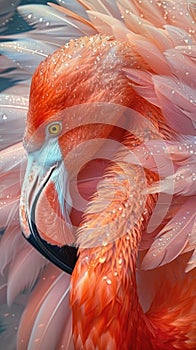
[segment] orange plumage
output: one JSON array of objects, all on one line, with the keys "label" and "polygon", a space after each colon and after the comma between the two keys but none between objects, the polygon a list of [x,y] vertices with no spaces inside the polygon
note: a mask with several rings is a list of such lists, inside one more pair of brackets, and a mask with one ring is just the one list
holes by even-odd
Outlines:
[{"label": "orange plumage", "polygon": [[[67,9],[54,5],[49,15],[64,17],[73,25],[73,29],[81,30],[81,38],[73,40],[58,49],[39,64],[32,78],[24,143],[28,156],[28,163],[21,196],[20,209],[21,228],[25,237],[43,254],[59,266],[66,266],[67,257],[63,246],[78,247],[78,256],[70,282],[68,276],[54,267],[45,268],[43,258],[30,275],[30,281],[22,280],[24,265],[30,268],[35,252],[24,244],[25,253],[20,252],[19,243],[8,251],[19,251],[18,259],[8,259],[3,255],[1,265],[8,268],[8,292],[11,302],[17,292],[14,271],[20,277],[23,288],[39,279],[23,313],[18,332],[18,349],[81,349],[146,350],[195,349],[195,264],[193,256],[195,227],[194,218],[195,180],[194,101],[194,81],[190,78],[194,73],[195,40],[194,35],[194,7],[189,8],[187,2],[131,1],[115,1],[112,5],[107,1],[92,2],[82,0]],[[2,244],[3,250],[8,244],[13,222],[11,216]],[[68,304],[69,291],[72,317]],[[52,337],[51,331],[57,329],[56,336]],[[9,188],[4,188],[5,196]]]}]

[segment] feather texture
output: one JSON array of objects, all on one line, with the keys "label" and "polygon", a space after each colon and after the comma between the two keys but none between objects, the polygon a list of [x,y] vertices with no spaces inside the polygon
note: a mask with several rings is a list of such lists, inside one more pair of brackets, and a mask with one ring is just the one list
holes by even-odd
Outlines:
[{"label": "feather texture", "polygon": [[[21,349],[43,349],[56,348],[60,336],[69,318],[70,313],[69,308],[69,287],[70,277],[54,267],[50,266],[42,276],[37,288],[32,295],[28,308],[26,309],[22,319],[20,328],[19,330],[18,343]],[[32,326],[32,320],[34,323],[33,329],[27,329],[27,333],[23,333],[23,321],[26,324],[27,319]],[[26,339],[28,334],[30,340]]]},{"label": "feather texture", "polygon": [[67,313],[69,313],[69,282],[67,287],[66,282],[64,274],[63,274],[56,284],[46,300],[43,302],[33,327],[31,337],[30,337],[28,349],[40,349],[47,350],[49,347],[54,348],[57,346],[59,338],[63,330],[67,317]]},{"label": "feather texture", "polygon": [[96,1],[88,0],[83,0],[82,2],[87,8],[89,10],[98,11],[96,12],[102,13],[107,15],[116,17],[116,14],[118,17],[118,9],[114,1],[108,0],[99,0],[95,2]]},{"label": "feather texture", "polygon": [[[162,76],[157,76],[153,78],[155,90],[159,101],[159,105],[172,128],[173,128],[178,132],[184,134],[194,134],[195,130],[193,122],[195,118],[194,110],[195,106],[192,98],[195,90],[174,78],[170,78]],[[179,125],[178,121],[180,117],[181,122]]]},{"label": "feather texture", "polygon": [[[5,229],[6,227],[8,230],[9,227],[18,225],[18,208],[21,184],[21,177],[23,173],[25,164],[24,151],[21,144],[17,144],[13,146],[1,151],[0,154],[0,162],[1,160],[0,169],[1,173],[0,177],[1,183],[1,190],[0,213],[0,227]],[[4,242],[4,239],[1,241]]]},{"label": "feather texture", "polygon": [[28,106],[28,99],[21,96],[11,95],[5,94],[1,94],[0,99],[0,113],[1,117],[0,122],[1,133],[0,140],[0,149],[5,148],[18,142],[22,139],[24,132],[24,124],[26,117]]},{"label": "feather texture", "polygon": [[[159,266],[165,265],[175,259],[184,249],[188,243],[190,235],[195,235],[195,216],[196,216],[194,207],[195,199],[190,197],[185,202],[180,208],[174,218],[170,220],[168,224],[162,229],[156,237],[149,250],[145,256],[142,263],[142,269],[153,269]],[[193,245],[190,250],[195,248]]]},{"label": "feather texture", "polygon": [[[22,165],[24,160],[25,152],[21,142],[20,142],[15,145],[13,145],[8,148],[4,150],[0,151],[0,161],[1,159],[0,166],[1,176],[5,176],[3,175],[6,174],[11,171],[19,170],[19,169]],[[19,179],[16,179],[17,183],[19,182]]]},{"label": "feather texture", "polygon": [[0,248],[0,270],[1,274],[4,274],[7,269],[9,269],[10,264],[12,264],[15,260],[19,252],[27,246],[27,244],[21,235],[19,225],[15,226],[11,226],[7,229],[2,238]]},{"label": "feather texture", "polygon": [[[81,22],[79,22],[73,18],[69,17],[65,13],[61,14],[61,12],[55,10],[56,7],[51,8],[47,6],[43,5],[26,5],[18,8],[18,10],[25,20],[33,27],[39,30],[58,27],[63,27],[63,30],[70,34],[67,34],[68,38],[75,38],[89,34],[89,26],[92,33],[92,26],[87,24],[87,22],[84,24],[81,17]],[[65,36],[65,42],[67,41]]]},{"label": "feather texture", "polygon": [[178,46],[173,49],[167,50],[164,54],[167,60],[169,66],[173,75],[181,81],[185,82],[186,84],[192,88],[196,88],[196,79],[195,66],[196,52],[196,48],[193,44],[188,52],[186,46]]},{"label": "feather texture", "polygon": [[8,305],[11,305],[18,294],[26,288],[31,288],[35,282],[40,272],[47,263],[47,260],[41,255],[32,247],[28,245],[25,250],[24,247],[17,255],[10,267],[9,266],[8,276],[7,299]]},{"label": "feather texture", "polygon": [[1,0],[0,5],[0,20],[1,18],[0,25],[0,32],[4,31],[7,28],[9,21],[13,15],[18,5],[20,4],[21,0],[17,0],[13,2],[12,0],[7,0],[9,1],[3,0]]},{"label": "feather texture", "polygon": [[[1,52],[9,57],[15,63],[21,68],[27,72],[31,74],[34,72],[39,63],[47,57],[50,52],[51,54],[51,50],[49,50],[47,45],[42,43],[41,46],[39,41],[28,39],[29,40],[22,39],[18,40],[5,42],[0,43]],[[30,57],[33,59],[29,60],[29,58]]]},{"label": "feather texture", "polygon": [[88,20],[88,17],[84,7],[79,1],[75,0],[57,0],[57,2],[60,6],[65,8],[77,15]]},{"label": "feather texture", "polygon": [[22,350],[26,350],[28,346],[29,339],[31,335],[33,325],[35,321],[40,308],[43,302],[51,291],[59,276],[62,272],[53,265],[49,263],[40,275],[39,281],[37,283],[36,288],[34,288],[30,296],[28,304],[27,304],[21,319],[18,332],[18,339],[17,337],[18,348]]},{"label": "feather texture", "polygon": [[0,325],[1,329],[0,336],[0,342],[2,348],[3,346],[3,349],[10,350],[15,350],[16,348],[17,328],[20,321],[20,318],[22,313],[24,309],[24,304],[18,301],[18,302],[10,307],[10,306],[6,305],[6,303],[1,303],[0,308]]},{"label": "feather texture", "polygon": [[[148,68],[144,71],[131,69],[125,71],[134,90],[145,99],[161,109],[169,124],[180,134],[186,134],[186,137],[177,137],[172,142],[164,141],[164,147],[159,139],[147,142],[130,152],[128,161],[132,164],[139,163],[142,168],[149,169],[159,175],[159,181],[148,187],[147,193],[157,193],[158,199],[162,198],[163,202],[153,213],[162,220],[162,225],[152,232],[146,232],[141,243],[141,256],[146,253],[142,263],[143,273],[148,274],[147,283],[153,278],[155,286],[161,270],[164,275],[169,274],[167,264],[181,263],[185,252],[189,253],[189,260],[182,264],[188,273],[196,266],[196,255],[191,253],[195,247],[195,215],[194,211],[195,177],[194,139],[190,136],[195,134],[195,80],[195,52],[193,11],[189,11],[184,0],[175,1],[135,1],[121,0],[117,1],[103,0],[96,1],[86,0],[75,1],[59,0],[67,11],[42,6],[30,5],[19,7],[18,11],[33,30],[25,33],[5,37],[0,45],[2,53],[11,58],[5,62],[5,55],[0,58],[1,65],[0,72],[2,76],[13,80],[28,80],[37,65],[57,47],[74,38],[99,32],[113,36],[118,40],[128,41],[134,48],[134,52],[142,58]],[[20,234],[18,222],[18,198],[20,194],[20,182],[26,162],[21,144],[6,148],[22,139],[23,125],[26,112],[23,108],[23,99],[16,95],[28,95],[28,81],[21,89],[21,93],[6,92],[1,101],[2,107],[0,126],[3,131],[1,140],[4,150],[0,152],[1,189],[0,218],[1,226],[5,231],[0,244],[0,265],[4,276],[0,293],[4,299],[6,292],[8,302],[12,303],[18,293],[35,286],[25,310],[19,329],[18,346],[19,350],[46,349],[73,349],[71,333],[72,321],[68,304],[69,292],[69,277],[51,265],[45,267],[46,261],[29,247]],[[160,292],[152,308],[160,304],[163,287],[159,283],[155,290]],[[148,308],[154,297],[153,293],[149,292]],[[6,349],[7,340],[0,338],[0,341]],[[9,101],[8,107],[6,103],[7,97]],[[87,21],[93,21],[90,26]],[[6,279],[8,274],[8,286]]]}]

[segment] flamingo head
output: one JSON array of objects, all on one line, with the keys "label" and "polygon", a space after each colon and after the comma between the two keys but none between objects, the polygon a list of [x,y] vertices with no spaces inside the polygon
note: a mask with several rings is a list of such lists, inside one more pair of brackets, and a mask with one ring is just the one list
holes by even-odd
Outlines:
[{"label": "flamingo head", "polygon": [[[118,43],[109,37],[97,35],[74,40],[59,49],[39,65],[32,79],[29,108],[24,143],[28,158],[27,168],[23,184],[20,207],[20,218],[22,231],[25,237],[44,255],[60,267],[70,273],[76,261],[75,230],[80,220],[83,204],[74,194],[80,189],[80,199],[85,196],[89,198],[96,188],[96,179],[103,174],[105,163],[97,158],[96,154],[102,147],[105,139],[112,137],[119,139],[122,135],[122,130],[116,130],[115,123],[120,114],[118,106],[132,106],[135,102],[135,96],[123,69],[128,67],[139,68],[141,63],[133,53],[133,49],[124,43]],[[93,166],[89,165],[89,158]]]}]

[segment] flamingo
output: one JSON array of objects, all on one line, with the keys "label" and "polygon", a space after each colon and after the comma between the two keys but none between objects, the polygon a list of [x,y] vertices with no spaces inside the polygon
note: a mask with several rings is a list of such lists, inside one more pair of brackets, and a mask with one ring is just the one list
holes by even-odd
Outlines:
[{"label": "flamingo", "polygon": [[[18,65],[12,74],[18,74],[18,68],[25,71],[25,80],[2,97],[2,105],[9,110],[19,109],[20,116],[7,118],[7,112],[1,115],[5,126],[1,152],[2,168],[1,172],[2,190],[1,219],[2,235],[1,244],[2,300],[15,308],[20,320],[16,335],[18,349],[181,349],[195,349],[195,261],[194,257],[195,239],[195,191],[194,64],[195,51],[194,30],[195,7],[193,3],[169,1],[97,1],[80,1],[71,3],[67,2],[64,7],[53,4],[51,9],[45,6],[46,18],[41,17],[35,30],[26,34],[29,41],[22,40],[3,42],[1,46],[3,67],[7,68],[6,55]],[[22,15],[33,24],[43,8],[23,6],[18,9]],[[71,40],[53,52],[54,48],[62,44],[62,35],[53,40],[51,31],[61,29],[63,25],[71,25],[72,31],[68,31],[67,37]],[[31,74],[41,57],[41,62],[32,77],[29,100],[29,108],[27,93]],[[19,142],[24,128],[23,119],[28,108],[23,147]],[[17,127],[14,137],[10,142],[10,119]],[[26,55],[30,50],[36,58],[33,64]],[[43,21],[45,27],[49,27],[49,34],[42,32]],[[20,176],[24,185],[20,190]],[[20,230],[18,218],[18,209],[20,213]],[[18,90],[24,97],[17,97]],[[27,165],[24,173],[27,152]]]}]

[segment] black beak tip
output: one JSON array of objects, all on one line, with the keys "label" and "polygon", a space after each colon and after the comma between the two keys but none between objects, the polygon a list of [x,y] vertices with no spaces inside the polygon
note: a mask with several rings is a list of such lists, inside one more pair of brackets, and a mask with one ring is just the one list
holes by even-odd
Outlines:
[{"label": "black beak tip", "polygon": [[58,267],[62,270],[66,272],[71,275],[72,273],[78,258],[77,253],[77,248],[73,246],[66,245],[62,247],[55,246],[50,244],[46,241],[41,238],[35,222],[36,222],[35,217],[35,213],[37,202],[42,191],[44,187],[48,181],[54,169],[53,166],[49,175],[46,179],[44,184],[40,188],[32,204],[30,213],[29,217],[27,214],[28,220],[28,224],[31,234],[27,237],[23,234],[27,241],[33,245],[41,254]]},{"label": "black beak tip", "polygon": [[73,246],[70,246],[66,245],[62,247],[55,246],[48,243],[45,240],[41,239],[41,238],[37,232],[32,232],[28,238],[23,234],[23,235],[29,243],[35,247],[37,251],[38,251],[46,258],[62,270],[71,275],[72,273],[78,258],[77,253],[77,248]]}]

